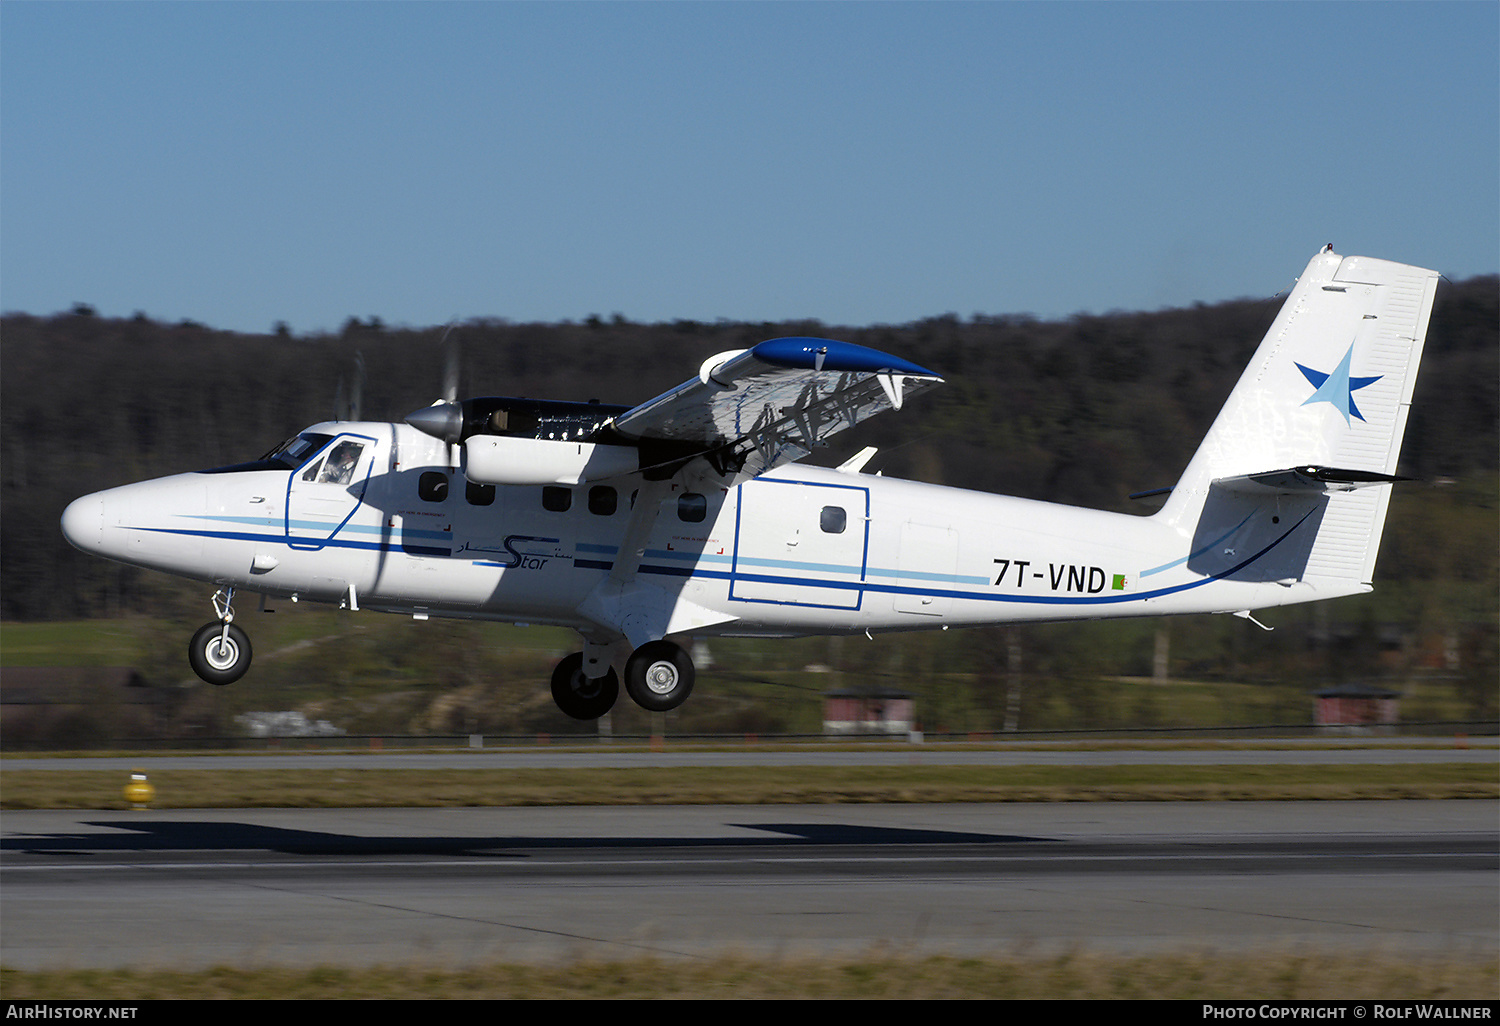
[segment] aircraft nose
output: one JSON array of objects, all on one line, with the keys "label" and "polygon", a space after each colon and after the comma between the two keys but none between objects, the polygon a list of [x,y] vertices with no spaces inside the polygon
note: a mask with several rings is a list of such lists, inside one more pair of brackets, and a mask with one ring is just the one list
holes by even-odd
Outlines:
[{"label": "aircraft nose", "polygon": [[74,547],[86,551],[97,550],[102,542],[104,517],[103,500],[99,493],[95,493],[75,500],[64,510],[61,520],[62,533]]}]

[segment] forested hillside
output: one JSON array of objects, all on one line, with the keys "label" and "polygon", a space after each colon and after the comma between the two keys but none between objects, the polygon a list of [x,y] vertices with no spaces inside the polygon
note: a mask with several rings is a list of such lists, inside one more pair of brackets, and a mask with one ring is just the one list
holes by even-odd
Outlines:
[{"label": "forested hillside", "polygon": [[[1173,483],[1280,306],[1279,297],[1182,309],[1045,322],[1026,317],[941,316],[906,325],[849,329],[815,323],[633,323],[616,317],[558,324],[513,324],[496,318],[458,325],[463,355],[462,392],[637,403],[684,381],[712,353],[790,334],[826,335],[898,353],[943,374],[949,383],[843,437],[818,462],[839,462],[865,444],[882,448],[870,471],[1076,504],[1151,512],[1127,494]],[[7,619],[66,618],[118,613],[166,601],[148,574],[87,557],[68,548],[56,525],[66,503],[84,493],[138,479],[252,459],[310,423],[331,417],[361,355],[365,369],[363,412],[367,418],[396,419],[438,397],[443,328],[407,329],[351,318],[339,335],[232,334],[196,324],[101,318],[83,305],[57,316],[8,314],[0,323],[0,614]],[[1402,473],[1428,483],[1443,478],[1482,482],[1476,494],[1492,496],[1497,466],[1497,395],[1500,391],[1500,283],[1490,277],[1441,284],[1403,452]],[[1470,537],[1430,537],[1422,571],[1408,558],[1381,563],[1381,578],[1467,565],[1482,577],[1495,575],[1495,510],[1490,506],[1478,554]],[[1420,530],[1396,519],[1392,531]]]}]

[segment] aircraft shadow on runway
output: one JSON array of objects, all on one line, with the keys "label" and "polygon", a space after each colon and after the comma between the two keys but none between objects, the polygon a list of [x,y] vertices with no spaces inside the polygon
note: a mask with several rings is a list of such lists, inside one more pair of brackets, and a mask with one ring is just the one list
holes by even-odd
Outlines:
[{"label": "aircraft shadow on runway", "polygon": [[293,829],[247,823],[156,821],[131,818],[82,823],[106,832],[74,832],[3,838],[0,851],[58,855],[67,853],[197,851],[206,852],[244,850],[320,856],[395,855],[434,855],[516,857],[529,850],[551,849],[721,847],[822,845],[977,845],[1059,843],[1048,838],[927,829],[908,829],[850,824],[748,823],[728,824],[738,829],[760,831],[766,836],[682,837],[674,836],[598,837],[374,837]]}]

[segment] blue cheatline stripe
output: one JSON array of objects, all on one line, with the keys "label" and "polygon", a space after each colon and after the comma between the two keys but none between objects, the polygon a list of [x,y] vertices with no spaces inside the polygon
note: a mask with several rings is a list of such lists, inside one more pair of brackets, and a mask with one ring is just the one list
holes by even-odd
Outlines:
[{"label": "blue cheatline stripe", "polygon": [[[394,543],[357,541],[335,537],[323,542],[314,542],[310,540],[305,544],[300,544],[297,539],[288,539],[284,534],[266,535],[253,533],[161,528],[127,527],[126,529],[188,537],[198,537],[222,540],[247,541],[302,549],[331,547],[344,549],[392,552],[401,550],[403,546],[399,540]],[[447,555],[450,550],[442,548],[441,553]]]},{"label": "blue cheatline stripe", "polygon": [[[912,581],[931,581],[952,584],[987,585],[989,578],[977,575],[949,574],[875,567],[864,569],[865,576],[901,579]],[[738,563],[745,565],[817,572],[855,574],[861,571],[854,565],[826,564],[747,557],[741,556]],[[655,549],[646,549],[645,558],[695,563],[734,564],[734,559],[730,554],[704,553]],[[577,551],[613,556],[618,551],[616,546],[591,543],[579,543],[574,546]],[[579,560],[578,565],[591,567],[612,565]],[[695,573],[699,576],[715,576],[699,568]]]},{"label": "blue cheatline stripe", "polygon": [[1122,595],[997,595],[986,592],[956,591],[934,588],[902,588],[898,586],[864,582],[847,583],[834,580],[805,580],[798,577],[774,577],[763,574],[738,574],[743,579],[761,583],[778,583],[826,588],[861,589],[895,595],[930,595],[934,598],[966,598],[973,601],[1007,601],[1011,603],[1033,603],[1048,606],[1099,606],[1158,598],[1181,591],[1191,591],[1237,573],[1285,541],[1313,514],[1315,510],[1309,510],[1282,535],[1255,555],[1219,573],[1153,591],[1138,591]]},{"label": "blue cheatline stripe", "polygon": [[[193,516],[188,519],[270,528],[277,531],[276,539],[282,538],[281,529],[284,523],[280,517],[271,522],[263,517],[216,516]],[[338,533],[374,535],[383,535],[393,530],[381,524],[351,524],[342,525]],[[402,533],[407,536],[442,540],[451,537],[451,532],[414,528],[403,528]],[[301,529],[316,529],[329,527],[329,521],[301,520],[291,520],[291,527]],[[164,530],[148,528],[134,528],[138,530]]]},{"label": "blue cheatline stripe", "polygon": [[931,581],[955,584],[966,584],[989,585],[989,578],[984,576],[934,573],[911,570],[901,570],[873,567],[866,570],[866,577],[881,577],[910,580]]},{"label": "blue cheatline stripe", "polygon": [[[826,580],[764,574],[746,574],[678,567],[642,565],[639,572],[667,576],[728,580],[741,580],[757,583],[890,594],[920,595],[973,601],[1051,605],[1101,605],[1134,602],[1192,590],[1226,578],[1246,568],[1277,547],[1313,515],[1315,509],[1309,511],[1279,537],[1250,557],[1223,571],[1197,580],[1144,592],[1115,595],[1073,596],[1010,595],[956,590],[905,587],[870,582]],[[158,528],[130,528],[175,535],[287,544],[284,536]],[[400,545],[336,540],[329,541],[329,546],[353,549],[396,551]],[[613,561],[574,558],[574,568],[609,571],[613,568]],[[579,544],[578,549],[613,552],[615,547]]]},{"label": "blue cheatline stripe", "polygon": [[[757,583],[869,592],[896,595],[905,594],[989,602],[1053,605],[1112,605],[1144,600],[1192,590],[1226,578],[1246,568],[1282,543],[1310,517],[1315,510],[1311,510],[1279,537],[1247,559],[1223,571],[1197,580],[1144,592],[1115,595],[1067,596],[1010,595],[939,589],[915,588],[866,582],[851,582],[770,575],[698,571],[691,576],[714,579],[739,580]],[[665,568],[658,569],[642,565],[642,573],[672,572]],[[613,564],[591,564],[591,568],[610,569]]]}]

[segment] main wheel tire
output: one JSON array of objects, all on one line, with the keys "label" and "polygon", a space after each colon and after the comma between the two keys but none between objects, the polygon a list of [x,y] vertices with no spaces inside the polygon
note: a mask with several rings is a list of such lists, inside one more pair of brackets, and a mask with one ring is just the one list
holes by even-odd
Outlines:
[{"label": "main wheel tire", "polygon": [[553,672],[551,683],[552,696],[559,709],[571,718],[579,720],[594,720],[610,712],[618,697],[619,683],[617,672],[611,666],[605,676],[591,679],[583,673],[583,653],[575,653],[561,660]]},{"label": "main wheel tire", "polygon": [[207,683],[223,686],[241,678],[249,668],[252,656],[251,646],[246,632],[234,624],[229,624],[226,636],[224,623],[217,621],[206,624],[196,632],[189,646],[189,663],[196,674]]},{"label": "main wheel tire", "polygon": [[636,704],[649,711],[662,712],[677,708],[689,697],[693,687],[695,672],[691,659],[681,647],[668,641],[653,641],[643,645],[632,654],[626,665],[625,680],[627,692]]}]

